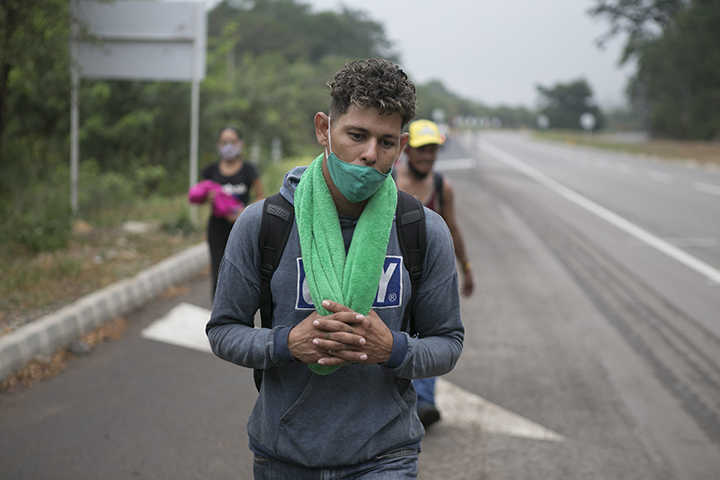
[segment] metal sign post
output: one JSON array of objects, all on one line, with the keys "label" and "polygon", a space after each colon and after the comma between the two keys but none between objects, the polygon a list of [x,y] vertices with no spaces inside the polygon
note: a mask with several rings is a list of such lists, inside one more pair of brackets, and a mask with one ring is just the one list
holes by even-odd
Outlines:
[{"label": "metal sign post", "polygon": [[70,47],[73,63],[72,74],[73,88],[71,114],[71,202],[73,212],[77,212],[77,192],[79,161],[78,130],[79,126],[78,93],[80,78],[89,78],[125,80],[180,81],[192,81],[191,104],[190,164],[190,186],[197,181],[197,170],[199,111],[199,82],[205,77],[206,29],[207,20],[203,1],[174,2],[118,1],[111,3],[103,3],[91,1],[75,1],[72,5],[72,15],[89,29],[89,38],[82,38],[75,32],[71,38]]},{"label": "metal sign post", "polygon": [[[71,68],[71,166],[71,206],[73,214],[76,214],[78,210],[78,187],[79,165],[79,140],[78,136],[79,124],[79,74],[77,68]],[[71,54],[72,58],[77,58],[76,45],[71,42]]]}]

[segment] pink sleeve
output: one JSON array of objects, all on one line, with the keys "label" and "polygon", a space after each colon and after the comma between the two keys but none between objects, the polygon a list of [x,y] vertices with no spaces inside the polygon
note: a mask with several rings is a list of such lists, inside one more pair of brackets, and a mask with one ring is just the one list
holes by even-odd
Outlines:
[{"label": "pink sleeve", "polygon": [[208,192],[212,189],[217,185],[219,188],[219,184],[211,180],[203,180],[190,188],[188,192],[188,200],[192,203],[196,203],[200,204],[205,202]]},{"label": "pink sleeve", "polygon": [[220,191],[215,197],[213,208],[214,215],[217,217],[223,217],[227,215],[236,213],[244,208],[244,205],[233,196]]}]

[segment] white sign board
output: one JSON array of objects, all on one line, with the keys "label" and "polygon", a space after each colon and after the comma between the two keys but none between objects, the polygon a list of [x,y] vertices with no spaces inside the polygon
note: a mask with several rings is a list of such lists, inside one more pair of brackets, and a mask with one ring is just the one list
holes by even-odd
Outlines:
[{"label": "white sign board", "polygon": [[183,81],[202,80],[205,76],[205,62],[206,16],[201,2],[170,2],[116,1],[112,3],[101,3],[90,1],[73,2],[73,15],[87,27],[92,38],[73,37],[74,54],[82,77],[110,79]]},{"label": "white sign board", "polygon": [[585,131],[590,131],[595,127],[596,121],[595,117],[592,113],[586,112],[580,116],[580,123],[582,127]]},{"label": "white sign board", "polygon": [[89,31],[88,39],[75,33],[70,43],[73,66],[71,70],[72,82],[71,121],[71,205],[74,213],[78,210],[79,146],[78,132],[79,126],[78,92],[80,77],[121,80],[192,81],[191,94],[190,159],[189,178],[191,187],[197,180],[197,163],[199,108],[199,82],[205,78],[206,24],[206,13],[202,1],[175,2],[121,1],[109,3],[90,1],[72,1],[71,6],[72,15]]},{"label": "white sign board", "polygon": [[548,116],[543,114],[542,114],[537,117],[537,124],[539,129],[544,130],[548,129],[550,126],[550,120]]}]

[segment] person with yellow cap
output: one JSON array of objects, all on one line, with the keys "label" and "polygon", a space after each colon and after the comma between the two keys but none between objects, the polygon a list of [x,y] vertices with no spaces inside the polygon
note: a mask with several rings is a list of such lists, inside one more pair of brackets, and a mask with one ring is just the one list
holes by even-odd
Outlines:
[{"label": "person with yellow cap", "polygon": [[[463,277],[461,288],[462,295],[466,297],[472,294],[474,287],[470,261],[467,256],[462,236],[455,217],[455,195],[449,180],[433,169],[440,148],[446,139],[435,122],[427,120],[417,120],[409,124],[409,140],[405,150],[405,162],[398,162],[394,175],[398,189],[415,196],[428,208],[440,214],[447,224],[452,236],[456,257],[460,264]],[[435,378],[424,379],[415,379],[413,383],[418,395],[417,411],[419,417],[426,429],[441,418],[435,404]]]}]

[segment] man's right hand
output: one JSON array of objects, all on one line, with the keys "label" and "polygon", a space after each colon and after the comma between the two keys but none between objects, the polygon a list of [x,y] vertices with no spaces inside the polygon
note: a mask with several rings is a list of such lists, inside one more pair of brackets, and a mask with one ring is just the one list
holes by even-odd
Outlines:
[{"label": "man's right hand", "polygon": [[[317,364],[319,360],[324,359],[324,365],[340,365],[367,360],[367,355],[360,351],[365,344],[365,339],[361,336],[352,332],[350,325],[358,323],[358,314],[347,307],[339,304],[334,304],[336,312],[328,316],[322,316],[316,311],[292,328],[288,336],[288,348],[295,359],[307,364]],[[334,349],[341,358],[331,353]],[[323,343],[324,347],[319,347],[317,343]],[[319,328],[322,323],[324,329]]]}]

